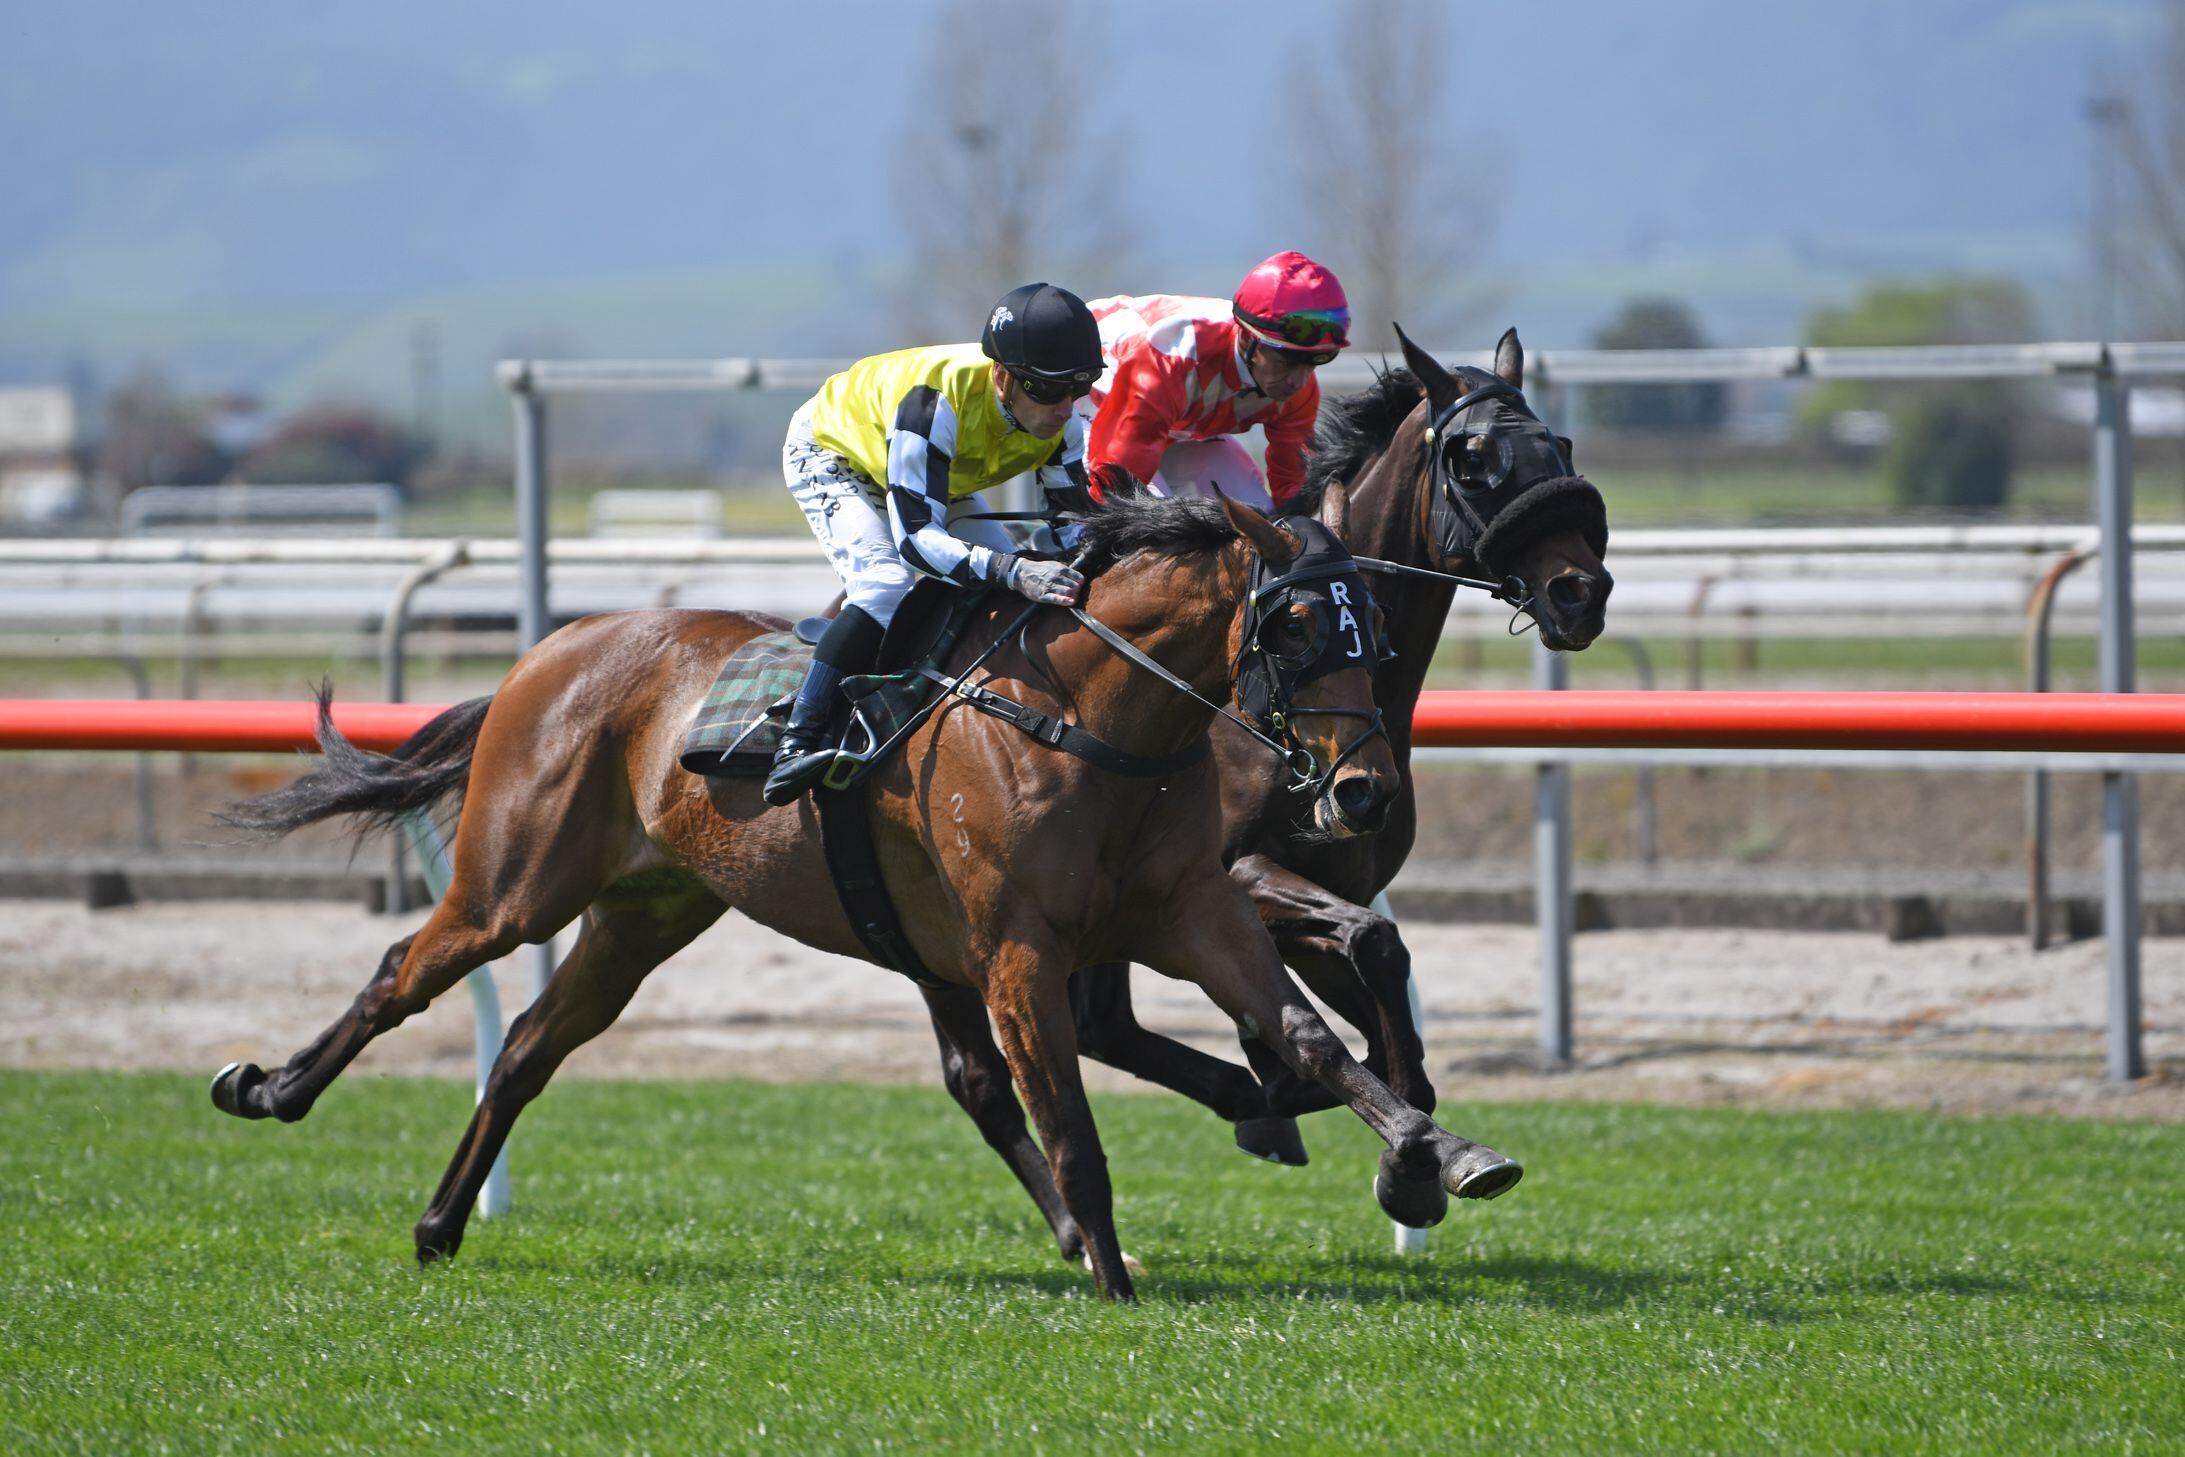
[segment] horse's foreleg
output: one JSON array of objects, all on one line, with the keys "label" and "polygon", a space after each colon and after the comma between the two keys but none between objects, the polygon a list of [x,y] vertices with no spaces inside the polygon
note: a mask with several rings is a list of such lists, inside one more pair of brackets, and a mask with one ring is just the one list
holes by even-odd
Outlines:
[{"label": "horse's foreleg", "polygon": [[428,1262],[455,1254],[480,1191],[518,1116],[571,1052],[613,1024],[647,973],[717,920],[726,908],[716,895],[693,879],[681,878],[663,887],[657,874],[642,878],[642,886],[610,887],[584,917],[575,946],[559,965],[538,1000],[515,1020],[458,1150],[414,1232],[418,1260]]},{"label": "horse's foreleg", "polygon": [[1039,1133],[1054,1182],[1082,1234],[1086,1256],[1099,1291],[1109,1298],[1131,1300],[1135,1295],[1114,1228],[1112,1185],[1079,1070],[1077,1045],[1067,991],[1070,957],[1060,948],[1011,939],[985,959],[988,970],[986,998],[1010,1072]]},{"label": "horse's foreleg", "polygon": [[1248,900],[1227,880],[1202,880],[1177,891],[1152,963],[1158,970],[1196,982],[1249,1035],[1271,1045],[1297,1074],[1331,1090],[1390,1146],[1382,1161],[1383,1180],[1395,1193],[1383,1192],[1384,1207],[1405,1223],[1433,1223],[1439,1216],[1433,1185],[1463,1197],[1490,1198],[1517,1182],[1520,1167],[1492,1150],[1454,1136],[1402,1100],[1356,1060],[1294,985]]},{"label": "horse's foreleg", "polygon": [[[1230,877],[1250,895],[1280,954],[1314,995],[1367,1036],[1366,1065],[1407,1103],[1431,1114],[1437,1097],[1425,1068],[1423,1043],[1410,1011],[1411,958],[1394,923],[1259,854],[1240,858],[1230,869]],[[1270,1105],[1280,1112],[1307,1113],[1329,1105],[1324,1091],[1286,1076],[1269,1083],[1267,1094]]]},{"label": "horse's foreleg", "polygon": [[1011,1073],[989,1027],[985,1005],[976,991],[966,988],[924,991],[938,1041],[945,1085],[1035,1202],[1054,1235],[1063,1259],[1073,1263],[1083,1258],[1085,1246],[1081,1231],[1064,1203],[1046,1159],[1026,1128],[1024,1112],[1011,1086]]}]

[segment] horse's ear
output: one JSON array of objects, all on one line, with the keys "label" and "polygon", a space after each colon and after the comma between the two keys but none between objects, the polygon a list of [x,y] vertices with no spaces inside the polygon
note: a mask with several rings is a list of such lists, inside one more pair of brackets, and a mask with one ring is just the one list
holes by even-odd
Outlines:
[{"label": "horse's ear", "polygon": [[1524,351],[1515,326],[1507,329],[1498,341],[1495,352],[1494,373],[1505,383],[1519,389],[1523,389]]},{"label": "horse's ear", "polygon": [[1224,494],[1219,496],[1221,506],[1233,526],[1270,562],[1286,562],[1296,553],[1299,543],[1256,508],[1236,502]]},{"label": "horse's ear", "polygon": [[1349,543],[1349,501],[1347,484],[1338,479],[1330,479],[1324,491],[1318,518],[1346,547]]},{"label": "horse's ear", "polygon": [[1410,340],[1400,326],[1392,323],[1408,367],[1426,388],[1433,414],[1437,415],[1463,392],[1459,382],[1433,357]]},{"label": "horse's ear", "polygon": [[1575,470],[1573,441],[1570,437],[1558,435],[1556,438],[1563,454],[1565,464]]}]

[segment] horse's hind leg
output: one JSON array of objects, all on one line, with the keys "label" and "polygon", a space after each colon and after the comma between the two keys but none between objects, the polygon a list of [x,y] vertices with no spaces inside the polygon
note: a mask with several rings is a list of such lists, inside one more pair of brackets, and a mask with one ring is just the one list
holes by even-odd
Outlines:
[{"label": "horse's hind leg", "polygon": [[214,1077],[211,1099],[220,1110],[245,1118],[276,1118],[289,1123],[302,1119],[319,1095],[374,1038],[400,1025],[475,968],[510,953],[520,944],[552,934],[553,926],[535,934],[528,919],[495,916],[483,923],[444,902],[419,931],[388,948],[379,969],[341,1017],[283,1066],[267,1073],[254,1064],[231,1064]]},{"label": "horse's hind leg", "polygon": [[[1263,1160],[1301,1167],[1309,1160],[1293,1118],[1271,1116],[1262,1085],[1267,1073],[1256,1066],[1251,1072],[1146,1028],[1135,1018],[1127,963],[1111,963],[1080,969],[1070,982],[1073,1013],[1083,1055],[1190,1098],[1234,1125],[1238,1148]],[[1288,1070],[1275,1061],[1272,1070],[1288,1078]],[[1245,1045],[1249,1056],[1258,1044]]]},{"label": "horse's hind leg", "polygon": [[1143,1027],[1135,1016],[1127,963],[1111,963],[1083,968],[1071,979],[1072,1010],[1083,1055],[1189,1098],[1231,1123],[1263,1116],[1266,1110],[1256,1079],[1245,1070]]},{"label": "horse's hind leg", "polygon": [[211,1092],[216,1107],[240,1117],[297,1121],[306,1115],[318,1096],[371,1041],[416,1014],[471,971],[530,942],[544,942],[577,916],[597,892],[604,875],[590,864],[589,847],[539,830],[515,834],[483,802],[468,809],[458,837],[454,882],[423,927],[388,950],[378,970],[342,1017],[285,1065],[269,1073],[251,1064],[232,1064],[215,1076]]},{"label": "horse's hind leg", "polygon": [[1013,1091],[1008,1064],[993,1039],[984,1003],[976,991],[966,988],[924,990],[940,1049],[944,1081],[950,1092],[1033,1199],[1051,1229],[1063,1259],[1074,1263],[1084,1257],[1082,1232],[1064,1204],[1045,1157],[1026,1129],[1024,1112]]},{"label": "horse's hind leg", "polygon": [[611,885],[584,916],[575,946],[556,970],[539,999],[514,1022],[461,1143],[414,1233],[418,1260],[428,1262],[456,1253],[478,1194],[517,1117],[570,1053],[611,1025],[649,972],[715,922],[727,906],[699,881],[679,871],[655,871]]}]

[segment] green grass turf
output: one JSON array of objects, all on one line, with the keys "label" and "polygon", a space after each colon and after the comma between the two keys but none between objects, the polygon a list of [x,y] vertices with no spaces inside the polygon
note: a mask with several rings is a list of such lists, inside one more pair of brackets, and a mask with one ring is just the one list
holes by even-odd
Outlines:
[{"label": "green grass turf", "polygon": [[1624,1106],[1458,1106],[1444,1120],[1527,1160],[1530,1177],[1500,1202],[1455,1208],[1423,1259],[1398,1259],[1369,1196],[1370,1136],[1341,1114],[1311,1119],[1312,1167],[1287,1171],[1242,1160],[1207,1115],[1164,1096],[1099,1099],[1126,1246],[1152,1265],[1137,1308],[1105,1307],[1057,1260],[1029,1205],[944,1096],[930,1090],[574,1082],[551,1089],[517,1132],[513,1216],[475,1223],[456,1262],[420,1272],[407,1234],[464,1121],[468,1090],[452,1083],[365,1079],[335,1088],[305,1125],[242,1124],[214,1114],[197,1078],[0,1072],[0,1194],[12,1234],[0,1274],[0,1448],[12,1453],[158,1451],[1282,1450],[1339,1452],[1677,1450],[2176,1450],[2185,1443],[2184,1128],[1887,1114],[1782,1115]]}]

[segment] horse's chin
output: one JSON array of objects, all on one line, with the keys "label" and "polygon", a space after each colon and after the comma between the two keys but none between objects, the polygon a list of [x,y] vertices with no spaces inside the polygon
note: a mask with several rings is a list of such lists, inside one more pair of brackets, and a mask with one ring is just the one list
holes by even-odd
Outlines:
[{"label": "horse's chin", "polygon": [[1580,652],[1591,646],[1599,638],[1604,625],[1597,622],[1563,623],[1550,618],[1536,618],[1542,642],[1550,649],[1559,652]]},{"label": "horse's chin", "polygon": [[1345,817],[1335,803],[1332,790],[1318,797],[1314,802],[1312,818],[1315,828],[1330,841],[1340,841],[1355,837],[1361,832],[1348,823]]}]

